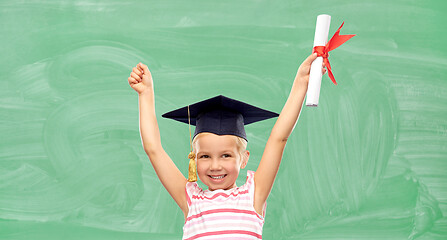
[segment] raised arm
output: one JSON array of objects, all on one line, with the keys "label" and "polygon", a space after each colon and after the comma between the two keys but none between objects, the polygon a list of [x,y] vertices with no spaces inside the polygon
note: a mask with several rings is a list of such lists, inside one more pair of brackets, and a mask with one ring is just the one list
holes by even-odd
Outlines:
[{"label": "raised arm", "polygon": [[160,134],[155,112],[155,106],[152,76],[147,66],[141,63],[140,63],[135,67],[134,67],[130,77],[128,79],[130,86],[139,94],[140,132],[143,146],[158,177],[163,185],[182,210],[186,217],[188,210],[185,189],[185,187],[187,180],[179,170],[163,148],[161,144]]},{"label": "raised arm", "polygon": [[[299,116],[307,90],[309,78],[310,66],[317,56],[316,54],[312,54],[301,64],[298,70],[289,96],[272,130],[259,165],[255,173],[255,209],[261,209],[271,191],[282,157],[287,140],[295,126]],[[326,72],[326,69],[322,68],[323,74]]]}]

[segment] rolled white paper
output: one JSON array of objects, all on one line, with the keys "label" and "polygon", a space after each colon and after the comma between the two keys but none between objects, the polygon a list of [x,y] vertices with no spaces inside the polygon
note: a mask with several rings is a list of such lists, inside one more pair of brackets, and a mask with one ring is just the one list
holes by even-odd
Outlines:
[{"label": "rolled white paper", "polygon": [[[322,76],[321,67],[322,69],[323,57],[317,57],[311,65],[307,95],[306,102],[306,106],[318,106],[320,91]],[[331,18],[331,15],[322,14],[317,17],[315,34],[314,39],[314,46],[325,46],[327,43],[328,36]]]}]

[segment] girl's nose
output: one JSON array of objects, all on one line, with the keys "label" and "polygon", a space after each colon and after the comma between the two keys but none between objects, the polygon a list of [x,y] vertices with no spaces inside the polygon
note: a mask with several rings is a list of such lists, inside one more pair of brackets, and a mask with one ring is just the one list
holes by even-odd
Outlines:
[{"label": "girl's nose", "polygon": [[210,170],[221,170],[221,166],[219,160],[215,159],[214,159],[211,161]]}]

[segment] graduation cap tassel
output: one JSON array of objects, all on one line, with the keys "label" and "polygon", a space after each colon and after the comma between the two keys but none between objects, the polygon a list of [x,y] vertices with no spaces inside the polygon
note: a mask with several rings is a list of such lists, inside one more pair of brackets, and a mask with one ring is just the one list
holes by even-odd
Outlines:
[{"label": "graduation cap tassel", "polygon": [[195,154],[192,152],[190,152],[188,156],[189,160],[190,158],[189,166],[189,170],[188,181],[191,182],[196,182],[197,180],[197,173],[196,169]]},{"label": "graduation cap tassel", "polygon": [[190,137],[190,145],[191,151],[188,155],[188,159],[190,159],[189,164],[188,182],[196,182],[197,180],[197,172],[195,158],[195,153],[193,152],[192,145],[191,133],[190,120],[190,115],[189,104],[188,107],[188,121]]}]

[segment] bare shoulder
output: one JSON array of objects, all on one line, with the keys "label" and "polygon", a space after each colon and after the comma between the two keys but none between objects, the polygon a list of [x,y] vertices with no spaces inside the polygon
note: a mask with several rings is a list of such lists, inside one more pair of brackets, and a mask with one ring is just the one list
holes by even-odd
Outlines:
[{"label": "bare shoulder", "polygon": [[263,213],[263,209],[266,202],[267,198],[266,199],[262,193],[261,195],[261,191],[259,191],[257,186],[256,185],[256,175],[255,173],[254,185],[255,183],[254,201],[253,206],[256,212],[260,215],[264,217]]},{"label": "bare shoulder", "polygon": [[179,204],[178,204],[184,215],[185,220],[185,222],[188,215],[189,209],[187,201],[186,184],[189,182],[185,179],[186,181],[184,182],[183,189],[181,196],[179,198],[181,199],[181,203]]}]

